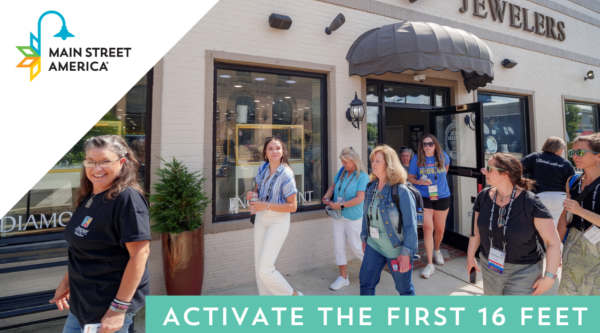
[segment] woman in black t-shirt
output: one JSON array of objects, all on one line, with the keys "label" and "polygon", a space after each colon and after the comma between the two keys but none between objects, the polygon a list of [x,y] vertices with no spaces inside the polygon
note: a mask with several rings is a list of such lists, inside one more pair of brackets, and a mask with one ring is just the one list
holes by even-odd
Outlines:
[{"label": "woman in black t-shirt", "polygon": [[62,333],[81,332],[86,324],[101,324],[99,332],[126,332],[133,321],[133,316],[145,304],[145,297],[149,292],[150,279],[147,264],[150,234],[148,206],[138,182],[138,172],[139,164],[134,154],[121,137],[113,135],[105,135],[88,139],[83,145],[86,157],[75,204],[76,209],[64,231],[66,240],[69,244],[68,257],[68,271],[56,290],[55,296],[50,302],[55,303],[61,311],[66,308],[70,309],[70,313]]},{"label": "woman in black t-shirt", "polygon": [[[480,192],[474,205],[474,223],[468,249],[467,270],[470,274],[472,268],[482,272],[485,295],[540,295],[552,287],[559,266],[560,252],[560,241],[550,213],[535,194],[530,191],[535,181],[522,178],[522,168],[520,162],[510,154],[496,153],[490,159],[486,168],[482,169],[488,184],[493,186]],[[546,272],[542,275],[542,264],[543,254],[539,248],[544,246],[541,242],[545,242],[547,255]],[[480,249],[481,271],[475,260],[476,249]]]},{"label": "woman in black t-shirt", "polygon": [[[597,196],[600,185],[594,184],[600,175],[600,134],[594,134],[575,138],[573,150],[569,151],[577,167],[584,170],[583,176],[576,175],[577,179],[571,180],[572,186],[567,182],[567,195],[571,198],[563,200],[565,209],[559,220],[558,231],[562,240],[569,229],[563,252],[563,267],[561,281],[558,291],[559,295],[600,295],[600,204],[595,202],[600,199]],[[590,190],[583,200],[581,205],[576,200],[581,192],[585,190],[590,185]],[[567,212],[571,212],[570,224],[567,220]]]}]

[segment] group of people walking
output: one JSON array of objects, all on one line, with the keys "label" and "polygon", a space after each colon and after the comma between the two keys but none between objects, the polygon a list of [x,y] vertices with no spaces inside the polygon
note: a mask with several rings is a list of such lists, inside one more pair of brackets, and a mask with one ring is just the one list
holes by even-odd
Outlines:
[{"label": "group of people walking", "polygon": [[[578,137],[568,154],[583,173],[577,175],[572,165],[562,157],[566,145],[560,138],[552,137],[545,142],[541,153],[533,153],[520,161],[508,153],[495,153],[482,171],[489,187],[479,193],[473,207],[473,223],[467,258],[467,272],[481,271],[485,295],[539,295],[552,288],[562,263],[562,276],[558,291],[562,295],[600,295],[600,204],[595,205],[600,187],[600,133]],[[362,261],[359,276],[360,295],[374,295],[383,269],[388,266],[399,295],[415,295],[412,279],[413,262],[417,257],[418,243],[417,226],[422,224],[424,242],[428,264],[421,272],[421,277],[430,278],[435,271],[435,265],[445,265],[440,249],[450,204],[451,192],[446,179],[450,160],[435,137],[429,134],[422,137],[416,154],[409,148],[401,148],[400,155],[388,145],[377,146],[369,155],[372,172],[368,174],[358,153],[351,147],[344,148],[339,156],[342,166],[322,199],[332,217],[334,254],[340,275],[329,287],[335,291],[350,284],[347,269],[346,239],[353,254]],[[76,201],[76,209],[65,231],[65,238],[70,245],[68,270],[51,301],[61,310],[71,310],[63,332],[81,332],[86,323],[101,323],[101,332],[126,332],[149,292],[148,260],[150,235],[148,205],[138,184],[138,162],[134,153],[120,136],[106,135],[88,139],[84,145],[86,156]],[[275,268],[275,262],[290,230],[290,214],[297,209],[297,191],[293,172],[288,163],[284,144],[279,137],[266,138],[263,150],[263,161],[255,177],[256,187],[246,195],[254,220],[254,246],[256,279],[260,295],[300,295]],[[475,259],[478,250],[480,262]]]}]

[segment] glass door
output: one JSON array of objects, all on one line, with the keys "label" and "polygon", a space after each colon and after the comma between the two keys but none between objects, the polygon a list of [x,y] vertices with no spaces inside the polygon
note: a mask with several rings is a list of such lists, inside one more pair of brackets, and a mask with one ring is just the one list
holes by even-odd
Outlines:
[{"label": "glass door", "polygon": [[476,196],[482,188],[485,179],[480,170],[485,166],[484,155],[482,125],[482,103],[474,103],[422,111],[430,113],[430,130],[437,138],[441,146],[451,159],[448,174],[448,183],[451,194],[451,204],[446,224],[446,234],[443,241],[451,245],[466,251],[471,230],[472,212],[472,205]]}]

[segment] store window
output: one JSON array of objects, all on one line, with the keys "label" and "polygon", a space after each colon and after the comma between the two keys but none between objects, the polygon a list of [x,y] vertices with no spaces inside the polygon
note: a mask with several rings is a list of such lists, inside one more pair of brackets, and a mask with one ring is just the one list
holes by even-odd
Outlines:
[{"label": "store window", "polygon": [[325,153],[323,144],[325,124],[325,76],[305,73],[274,72],[270,70],[223,65],[218,65],[216,70],[215,147],[215,221],[231,220],[241,218],[240,214],[249,213],[249,207],[244,194],[255,187],[254,178],[263,160],[263,150],[265,138],[275,136],[280,137],[284,143],[290,165],[295,175],[297,189],[298,211],[316,208],[321,204],[320,199],[324,193]]},{"label": "store window", "polygon": [[10,209],[0,221],[0,245],[16,244],[63,239],[62,233],[74,210],[74,202],[79,185],[82,171],[82,162],[86,156],[83,150],[83,144],[89,137],[108,134],[120,135],[124,138],[136,155],[141,165],[139,170],[141,187],[148,189],[146,181],[146,148],[148,144],[146,140],[146,131],[149,124],[147,108],[147,95],[148,75],[146,75],[95,124],[67,153],[58,160],[53,168]]},{"label": "store window", "polygon": [[[582,135],[586,135],[596,133],[598,132],[598,106],[596,105],[585,104],[570,102],[565,102],[565,136],[568,150],[572,148],[574,139]],[[569,158],[571,162],[574,166],[573,158]]]},{"label": "store window", "polygon": [[484,135],[485,160],[487,161],[494,153],[499,152],[509,153],[521,160],[527,153],[526,112],[526,98],[514,96],[485,94],[481,93],[478,96],[478,100],[483,103]]}]

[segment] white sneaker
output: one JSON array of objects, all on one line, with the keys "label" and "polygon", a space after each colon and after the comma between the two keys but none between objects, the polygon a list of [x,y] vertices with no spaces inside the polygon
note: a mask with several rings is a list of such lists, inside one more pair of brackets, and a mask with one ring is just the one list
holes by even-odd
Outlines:
[{"label": "white sneaker", "polygon": [[304,294],[299,291],[296,291],[298,297],[299,296],[304,296]]},{"label": "white sneaker", "polygon": [[336,291],[340,289],[345,286],[347,286],[350,284],[349,279],[349,278],[344,279],[342,276],[340,276],[336,279],[337,280],[330,285],[330,289]]},{"label": "white sneaker", "polygon": [[434,258],[434,262],[435,261],[437,265],[443,266],[444,264],[444,259],[442,254],[441,251],[435,251],[435,249],[433,254]]},{"label": "white sneaker", "polygon": [[422,270],[421,275],[421,277],[428,279],[434,274],[435,270],[435,266],[433,264],[429,264]]}]

